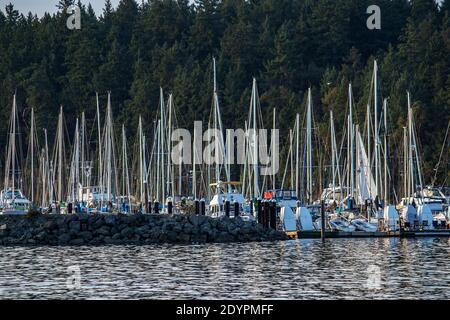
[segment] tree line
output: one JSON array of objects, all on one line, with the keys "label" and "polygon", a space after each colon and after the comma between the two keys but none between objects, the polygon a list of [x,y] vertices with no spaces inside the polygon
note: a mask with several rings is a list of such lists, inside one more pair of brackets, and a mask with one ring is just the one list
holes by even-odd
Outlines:
[{"label": "tree line", "polygon": [[[102,13],[97,16],[91,6],[70,0],[60,0],[57,13],[37,17],[32,13],[20,13],[10,4],[0,11],[0,122],[0,147],[5,150],[12,95],[16,92],[23,123],[22,131],[26,137],[31,106],[35,108],[37,128],[48,128],[49,139],[55,136],[57,114],[61,104],[64,108],[68,132],[73,132],[76,118],[84,111],[93,128],[96,108],[95,92],[99,93],[103,113],[105,108],[107,91],[111,91],[113,111],[117,125],[124,123],[130,136],[135,135],[139,115],[143,115],[145,132],[151,133],[154,127],[153,120],[158,110],[160,88],[173,95],[180,127],[192,128],[194,120],[208,121],[213,91],[212,56],[217,59],[217,80],[224,127],[243,127],[247,116],[253,76],[257,79],[262,111],[268,127],[271,123],[272,109],[277,108],[277,125],[284,133],[282,141],[286,144],[288,129],[293,126],[296,113],[304,114],[306,107],[306,93],[310,86],[313,92],[314,124],[320,150],[325,156],[330,154],[329,131],[329,109],[334,112],[338,138],[342,137],[348,101],[347,86],[352,82],[356,113],[360,124],[364,123],[366,106],[369,99],[373,60],[377,60],[380,67],[380,99],[388,98],[392,164],[400,161],[402,146],[402,127],[406,125],[407,89],[411,93],[422,155],[425,180],[430,181],[439,159],[450,113],[450,1],[416,0],[376,0],[381,12],[381,30],[369,30],[366,25],[368,6],[374,4],[372,0],[187,0],[121,0],[116,8],[107,0]],[[66,26],[68,15],[66,8],[75,3],[81,8],[81,30],[69,30]],[[449,151],[446,147],[443,153],[444,161],[439,174],[440,183],[449,182]]]}]

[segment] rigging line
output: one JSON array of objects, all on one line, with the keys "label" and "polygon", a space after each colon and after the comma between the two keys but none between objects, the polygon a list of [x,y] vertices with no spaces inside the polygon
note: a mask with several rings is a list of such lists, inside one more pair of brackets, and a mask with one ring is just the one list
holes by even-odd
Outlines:
[{"label": "rigging line", "polygon": [[438,162],[435,167],[434,169],[435,173],[432,182],[432,186],[434,186],[434,184],[437,178],[438,169],[440,165],[444,149],[446,144],[447,138],[449,132],[450,126],[450,121],[449,119],[446,132],[442,146]]}]

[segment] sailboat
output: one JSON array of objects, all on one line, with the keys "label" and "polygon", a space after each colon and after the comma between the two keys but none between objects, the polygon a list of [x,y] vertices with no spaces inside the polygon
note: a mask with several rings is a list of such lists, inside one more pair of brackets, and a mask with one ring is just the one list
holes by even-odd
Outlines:
[{"label": "sailboat", "polygon": [[[216,74],[216,61],[213,57],[213,88],[212,107],[208,132],[214,132],[214,174],[211,173],[212,164],[208,160],[209,163],[207,175],[210,180],[214,176],[214,182],[209,184],[208,194],[210,199],[208,208],[209,214],[214,217],[219,217],[227,214],[232,217],[241,216],[246,220],[253,220],[254,218],[249,211],[245,210],[246,203],[244,195],[240,189],[241,182],[231,181],[230,172],[230,165],[227,161],[223,166],[224,161],[227,157],[227,150],[224,143],[223,128],[220,108],[218,94]],[[256,82],[254,79],[251,104],[253,107],[256,93]],[[225,171],[225,181],[222,181],[222,172]]]},{"label": "sailboat", "polygon": [[20,168],[20,161],[19,152],[17,147],[18,143],[17,138],[19,129],[17,108],[16,101],[16,94],[13,98],[13,103],[10,121],[7,154],[5,165],[5,172],[4,187],[0,194],[0,209],[2,214],[15,215],[22,215],[27,213],[30,207],[30,201],[25,196],[22,191],[22,172]]},{"label": "sailboat", "polygon": [[111,93],[108,92],[106,115],[105,123],[103,132],[102,143],[103,151],[102,149],[103,161],[101,178],[100,183],[101,193],[99,194],[100,202],[100,208],[102,212],[112,212],[116,206],[116,200],[115,195],[118,188],[118,180],[116,166],[115,137],[113,127],[113,122],[111,100]]},{"label": "sailboat", "polygon": [[418,144],[412,110],[410,93],[407,91],[408,109],[408,127],[404,129],[404,197],[396,208],[401,212],[403,220],[407,228],[413,228],[434,229],[433,222],[434,218],[433,213],[430,207],[432,200],[425,195],[423,185],[423,179],[418,149]]}]

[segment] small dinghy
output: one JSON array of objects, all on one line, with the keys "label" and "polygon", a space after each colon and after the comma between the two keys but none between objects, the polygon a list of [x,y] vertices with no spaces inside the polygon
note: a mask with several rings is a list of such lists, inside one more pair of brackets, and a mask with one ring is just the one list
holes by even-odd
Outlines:
[{"label": "small dinghy", "polygon": [[305,207],[297,207],[296,212],[296,218],[299,225],[299,229],[303,231],[311,231],[315,230],[311,214],[307,208]]},{"label": "small dinghy", "polygon": [[333,230],[344,232],[352,232],[356,230],[355,226],[351,225],[350,223],[345,220],[337,218],[338,219],[333,219],[329,222]]},{"label": "small dinghy", "polygon": [[370,223],[363,219],[355,219],[351,221],[351,223],[358,231],[371,232],[376,232],[378,227]]}]

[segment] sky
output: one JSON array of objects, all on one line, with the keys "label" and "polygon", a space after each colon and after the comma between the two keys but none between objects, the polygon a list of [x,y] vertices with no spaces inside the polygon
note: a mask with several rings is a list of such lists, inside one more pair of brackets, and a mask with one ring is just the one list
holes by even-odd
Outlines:
[{"label": "sky", "polygon": [[[0,8],[4,13],[6,4],[12,3],[16,9],[21,13],[27,14],[29,12],[35,13],[38,17],[42,17],[45,12],[55,13],[57,10],[56,6],[60,0],[0,0]],[[81,0],[82,3],[86,5],[90,2],[97,16],[101,15],[105,0]],[[113,7],[116,7],[120,0],[111,0]]]},{"label": "sky", "polygon": [[[35,14],[39,17],[42,17],[45,12],[53,13],[57,11],[56,5],[60,0],[0,0],[0,8],[4,13],[4,9],[7,4],[11,3],[14,5],[15,9],[22,13],[26,14],[30,11]],[[105,0],[81,0],[82,3],[86,5],[90,2],[97,16],[101,15]],[[120,0],[111,0],[112,6],[116,7]],[[436,1],[440,2],[443,0],[438,0]]]}]

